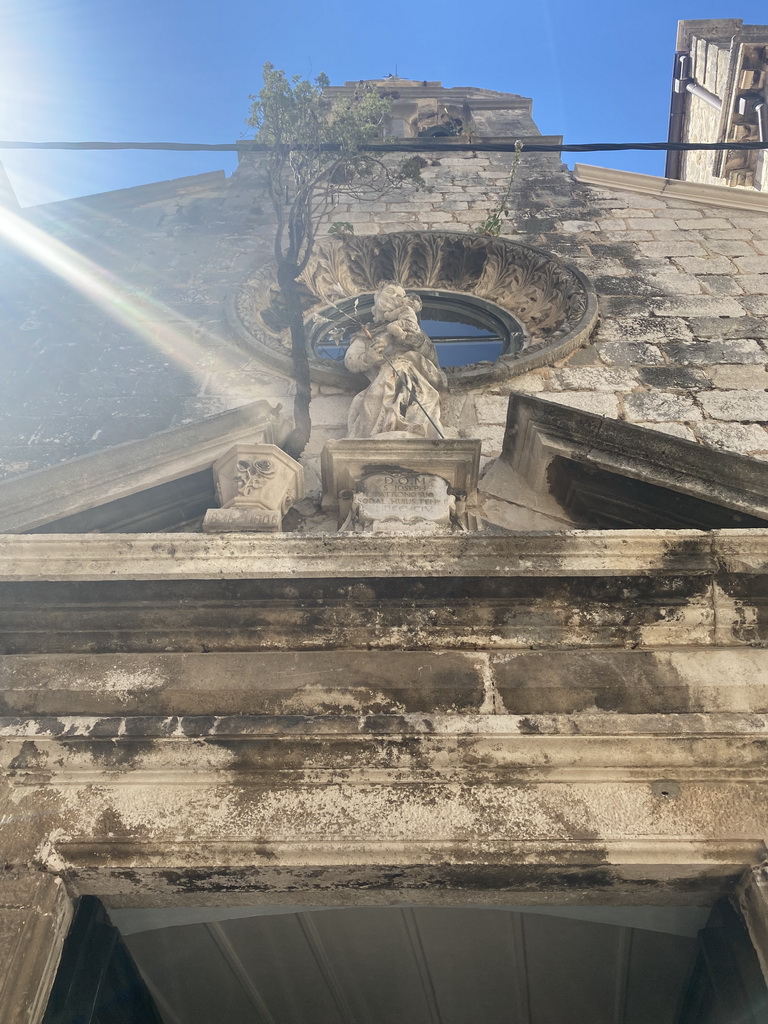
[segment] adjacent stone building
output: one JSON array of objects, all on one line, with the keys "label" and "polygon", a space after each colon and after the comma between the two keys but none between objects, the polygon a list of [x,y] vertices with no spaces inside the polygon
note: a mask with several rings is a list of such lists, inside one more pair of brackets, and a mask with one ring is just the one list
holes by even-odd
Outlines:
[{"label": "adjacent stone building", "polygon": [[[76,953],[104,928],[98,896],[121,931],[148,987],[140,1012],[173,1024],[219,1021],[562,1021],[672,1021],[760,1019],[768,961],[765,750],[768,733],[768,203],[759,174],[735,188],[683,166],[681,181],[577,165],[571,174],[554,153],[514,153],[509,142],[558,142],[538,134],[527,98],[390,78],[393,133],[422,158],[424,186],[337,205],[302,281],[311,350],[313,433],[298,468],[284,455],[293,391],[285,322],[271,262],[273,228],[257,157],[244,158],[231,178],[211,174],[0,214],[3,366],[0,508],[1,780],[0,1017],[11,1024],[74,1020],[103,997],[121,988],[121,967]],[[377,387],[411,411],[395,429],[352,430],[349,407]],[[346,352],[381,331],[420,339],[360,375]],[[429,372],[440,395],[432,429],[414,427],[413,402]],[[77,896],[92,918],[73,932],[46,1017],[46,1006]],[[498,237],[476,231],[506,198],[509,214]],[[386,319],[379,294],[394,282],[406,307]]]},{"label": "adjacent stone building", "polygon": [[[765,97],[768,77],[768,33],[765,25],[743,25],[742,19],[712,19],[679,23],[673,78],[669,142],[768,142],[768,102]],[[669,152],[665,174],[671,178],[767,191],[768,177],[764,150],[726,150],[716,151]]]}]

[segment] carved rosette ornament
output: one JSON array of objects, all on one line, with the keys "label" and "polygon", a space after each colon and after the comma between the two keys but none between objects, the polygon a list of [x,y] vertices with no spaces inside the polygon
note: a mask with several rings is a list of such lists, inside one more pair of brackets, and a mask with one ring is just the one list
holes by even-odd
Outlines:
[{"label": "carved rosette ornament", "polygon": [[292,504],[303,496],[303,468],[275,444],[237,444],[212,465],[220,508],[207,510],[202,529],[206,532],[281,532],[283,518]]},{"label": "carved rosette ornament", "polygon": [[[367,236],[330,236],[317,243],[312,259],[300,280],[309,336],[320,321],[357,297],[369,299],[384,284],[395,281],[411,292],[462,297],[469,303],[477,299],[522,329],[522,343],[517,351],[508,351],[496,361],[446,369],[450,386],[470,386],[503,379],[555,361],[586,343],[597,320],[597,298],[587,278],[572,266],[542,250],[506,239],[453,232],[399,232]],[[239,335],[264,361],[290,375],[291,365],[287,321],[272,264],[265,264],[245,281],[231,308],[232,321]],[[361,384],[341,365],[310,352],[312,380],[357,390]]]}]

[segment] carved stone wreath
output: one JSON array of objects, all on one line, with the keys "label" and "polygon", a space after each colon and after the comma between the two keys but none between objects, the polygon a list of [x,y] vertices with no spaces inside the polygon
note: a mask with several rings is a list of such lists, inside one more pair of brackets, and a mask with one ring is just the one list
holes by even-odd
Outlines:
[{"label": "carved stone wreath", "polygon": [[[407,288],[459,296],[470,305],[477,298],[485,308],[496,307],[501,320],[515,319],[522,329],[523,341],[518,351],[506,353],[494,361],[446,369],[451,386],[472,386],[502,379],[556,361],[586,342],[597,320],[597,300],[590,283],[578,270],[542,250],[505,239],[446,232],[403,232],[366,236],[329,237],[318,242],[310,264],[300,278],[302,300],[309,329],[321,314],[358,296],[366,300],[384,282],[397,281]],[[243,284],[231,307],[233,325],[241,338],[266,363],[290,375],[291,367],[287,317],[276,282],[274,265],[266,264],[251,275]],[[310,352],[312,380],[342,387],[359,388],[361,383],[341,365]]]}]

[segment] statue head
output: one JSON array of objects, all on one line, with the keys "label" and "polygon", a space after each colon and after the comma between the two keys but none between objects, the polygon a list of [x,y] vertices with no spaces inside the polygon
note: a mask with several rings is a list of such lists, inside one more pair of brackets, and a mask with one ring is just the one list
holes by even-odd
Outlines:
[{"label": "statue head", "polygon": [[375,322],[390,322],[402,319],[406,319],[418,326],[417,312],[422,308],[421,299],[416,295],[408,294],[403,286],[393,282],[382,285],[375,294],[373,308]]}]

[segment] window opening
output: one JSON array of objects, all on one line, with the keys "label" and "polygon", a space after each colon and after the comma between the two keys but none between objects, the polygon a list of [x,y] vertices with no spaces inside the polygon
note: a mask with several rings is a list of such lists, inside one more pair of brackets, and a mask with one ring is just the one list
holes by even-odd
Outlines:
[{"label": "window opening", "polygon": [[[483,362],[491,362],[508,352],[517,350],[522,346],[523,330],[511,317],[500,315],[487,303],[451,296],[415,291],[422,299],[423,306],[419,316],[421,327],[434,343],[440,366],[444,368],[461,367]],[[314,354],[321,359],[342,363],[353,336],[372,319],[372,296],[368,295],[352,301],[348,300],[329,310],[324,310],[312,339]]]}]

